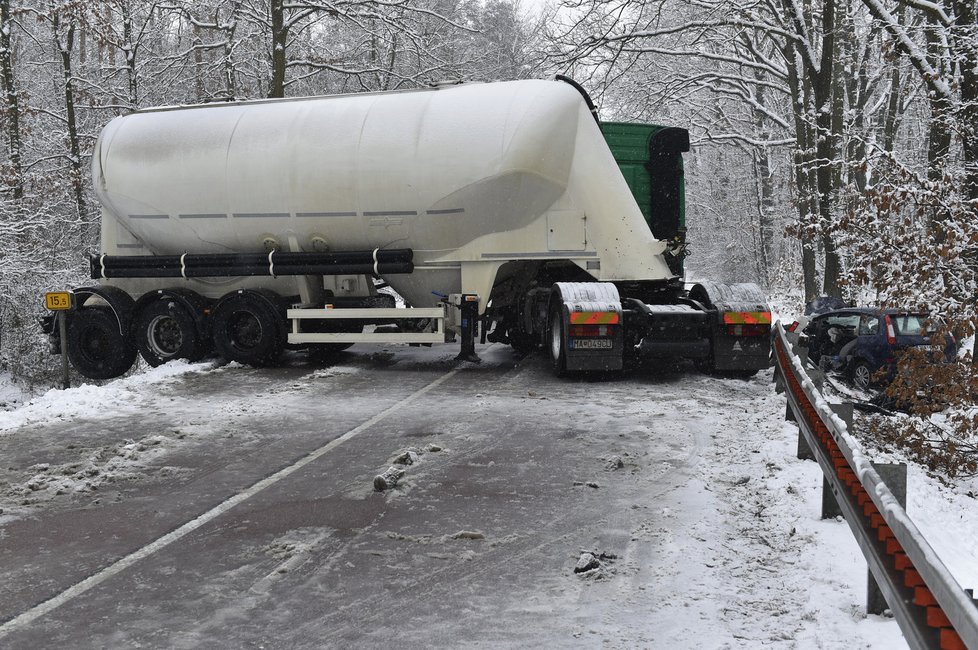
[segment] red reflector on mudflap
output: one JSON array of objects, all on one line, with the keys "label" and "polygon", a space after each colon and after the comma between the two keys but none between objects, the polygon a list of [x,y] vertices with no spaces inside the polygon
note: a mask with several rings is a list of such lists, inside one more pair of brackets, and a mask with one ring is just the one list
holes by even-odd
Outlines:
[{"label": "red reflector on mudflap", "polygon": [[723,315],[723,323],[730,325],[771,325],[771,312],[725,312]]},{"label": "red reflector on mudflap", "polygon": [[570,324],[575,325],[597,325],[618,324],[620,321],[620,315],[616,312],[602,312],[587,311],[583,312],[570,312]]}]

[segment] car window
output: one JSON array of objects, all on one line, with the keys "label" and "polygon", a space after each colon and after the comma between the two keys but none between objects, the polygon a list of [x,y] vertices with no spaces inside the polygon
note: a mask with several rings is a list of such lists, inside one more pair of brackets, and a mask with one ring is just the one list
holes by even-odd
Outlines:
[{"label": "car window", "polygon": [[925,319],[922,315],[908,314],[891,315],[890,318],[893,324],[896,335],[918,336],[924,334],[924,325]]},{"label": "car window", "polygon": [[847,314],[845,315],[837,315],[829,316],[825,318],[826,327],[836,327],[844,331],[846,330],[850,330],[854,333],[859,323],[859,314]]},{"label": "car window", "polygon": [[874,335],[878,334],[880,330],[879,317],[874,315],[865,315],[861,317],[859,327],[858,334],[862,336],[865,335]]}]

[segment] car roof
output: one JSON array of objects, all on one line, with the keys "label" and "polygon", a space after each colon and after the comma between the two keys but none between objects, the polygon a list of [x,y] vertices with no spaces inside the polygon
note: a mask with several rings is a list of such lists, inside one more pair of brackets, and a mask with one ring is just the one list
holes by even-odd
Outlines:
[{"label": "car roof", "polygon": [[853,315],[914,315],[926,317],[927,314],[911,310],[905,310],[889,308],[890,309],[882,309],[870,307],[853,307],[841,309],[832,310],[813,316],[812,320],[825,318],[830,316]]}]

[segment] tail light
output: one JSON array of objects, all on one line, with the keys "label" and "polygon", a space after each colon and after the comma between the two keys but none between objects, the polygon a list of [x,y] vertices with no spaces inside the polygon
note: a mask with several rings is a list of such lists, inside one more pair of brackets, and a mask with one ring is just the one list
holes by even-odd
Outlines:
[{"label": "tail light", "polygon": [[770,312],[725,312],[721,318],[726,327],[727,334],[731,336],[764,336],[770,334],[771,316]]},{"label": "tail light", "polygon": [[789,332],[795,332],[799,324],[799,322],[797,321],[793,321],[788,327],[786,331]]},{"label": "tail light", "polygon": [[896,345],[896,338],[895,329],[891,319],[889,315],[884,315],[884,321],[886,329],[887,341],[889,345]]},{"label": "tail light", "polygon": [[605,337],[614,335],[614,326],[610,325],[597,325],[589,324],[587,325],[569,325],[568,331],[571,337]]}]

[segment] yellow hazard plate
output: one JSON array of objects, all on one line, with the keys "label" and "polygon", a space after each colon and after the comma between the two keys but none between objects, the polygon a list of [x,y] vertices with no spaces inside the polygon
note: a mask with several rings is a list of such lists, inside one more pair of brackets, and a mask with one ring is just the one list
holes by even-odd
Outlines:
[{"label": "yellow hazard plate", "polygon": [[69,291],[62,291],[60,292],[49,292],[45,293],[45,305],[48,310],[55,311],[71,310],[74,304],[73,293]]}]

